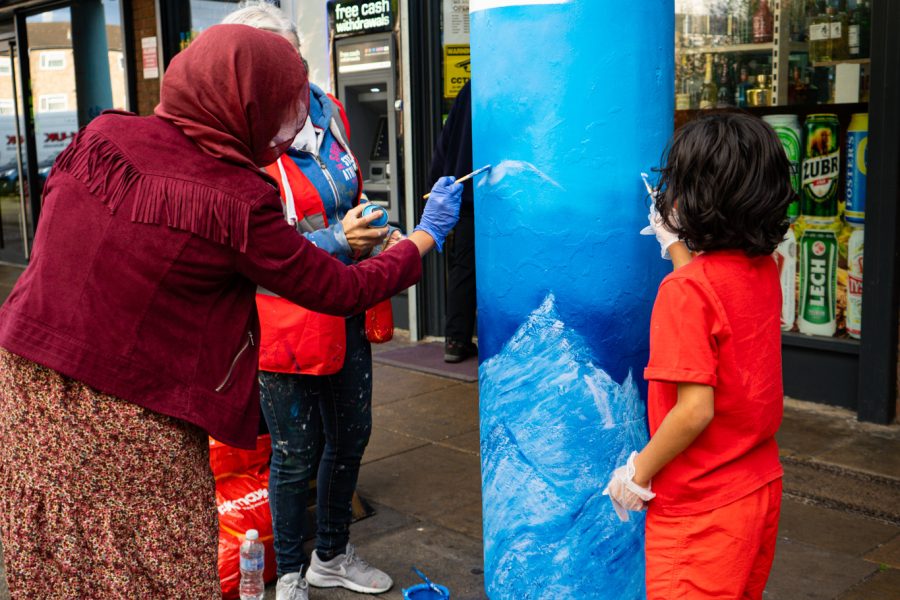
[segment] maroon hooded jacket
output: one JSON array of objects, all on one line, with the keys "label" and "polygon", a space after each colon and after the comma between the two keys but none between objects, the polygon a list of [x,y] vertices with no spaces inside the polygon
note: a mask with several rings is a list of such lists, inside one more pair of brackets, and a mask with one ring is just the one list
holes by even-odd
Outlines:
[{"label": "maroon hooded jacket", "polygon": [[[275,182],[252,166],[214,155],[172,119],[106,113],[93,121],[58,158],[44,189],[44,203],[31,262],[0,311],[0,347],[110,394],[157,412],[197,424],[219,440],[238,447],[255,448],[259,409],[257,374],[259,329],[255,300],[257,284],[314,311],[344,316],[357,313],[415,283],[422,273],[418,248],[407,240],[379,256],[349,268],[313,246],[285,222]],[[278,36],[240,26],[243,35]]]}]

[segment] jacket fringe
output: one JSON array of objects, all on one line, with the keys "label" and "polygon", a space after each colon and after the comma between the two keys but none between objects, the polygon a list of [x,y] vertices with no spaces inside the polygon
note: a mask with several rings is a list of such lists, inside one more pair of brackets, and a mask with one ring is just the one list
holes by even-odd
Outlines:
[{"label": "jacket fringe", "polygon": [[250,204],[201,183],[140,172],[120,149],[103,135],[83,130],[55,162],[54,169],[68,174],[86,186],[91,194],[115,214],[129,194],[134,194],[131,222],[161,225],[188,232],[213,242],[229,246],[240,252],[246,252],[251,208]]}]

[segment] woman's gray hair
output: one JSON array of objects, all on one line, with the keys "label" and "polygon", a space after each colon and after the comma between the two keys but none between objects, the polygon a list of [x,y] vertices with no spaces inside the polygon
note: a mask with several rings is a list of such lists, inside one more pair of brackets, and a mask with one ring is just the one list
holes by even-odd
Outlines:
[{"label": "woman's gray hair", "polygon": [[300,43],[300,38],[295,24],[275,5],[263,0],[246,0],[241,2],[238,9],[230,13],[222,20],[222,24],[241,24],[273,32],[285,36],[292,35],[299,49]]}]

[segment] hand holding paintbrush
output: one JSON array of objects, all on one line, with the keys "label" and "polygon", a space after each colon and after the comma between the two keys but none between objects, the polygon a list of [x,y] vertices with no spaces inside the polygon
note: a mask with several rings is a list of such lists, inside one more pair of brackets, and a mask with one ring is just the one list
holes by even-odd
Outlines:
[{"label": "hand holding paintbrush", "polygon": [[[491,165],[487,165],[468,174],[463,176],[456,181],[456,183],[462,183],[469,180],[478,175],[491,169]],[[430,196],[430,192],[424,195],[423,198],[427,200]]]}]

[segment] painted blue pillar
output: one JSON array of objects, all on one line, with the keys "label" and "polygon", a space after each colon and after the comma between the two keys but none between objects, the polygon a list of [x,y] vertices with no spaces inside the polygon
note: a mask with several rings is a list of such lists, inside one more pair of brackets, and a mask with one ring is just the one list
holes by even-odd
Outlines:
[{"label": "painted blue pillar", "polygon": [[643,517],[620,524],[601,491],[614,467],[647,441],[645,389],[642,373],[647,357],[649,316],[658,283],[671,266],[660,259],[655,239],[637,235],[646,222],[648,199],[639,175],[657,165],[673,128],[674,0],[644,0],[630,4],[609,0],[470,0],[471,20],[474,165],[496,165],[475,187],[480,365],[481,432],[486,590],[491,599],[561,598],[635,600],[644,597]]}]

